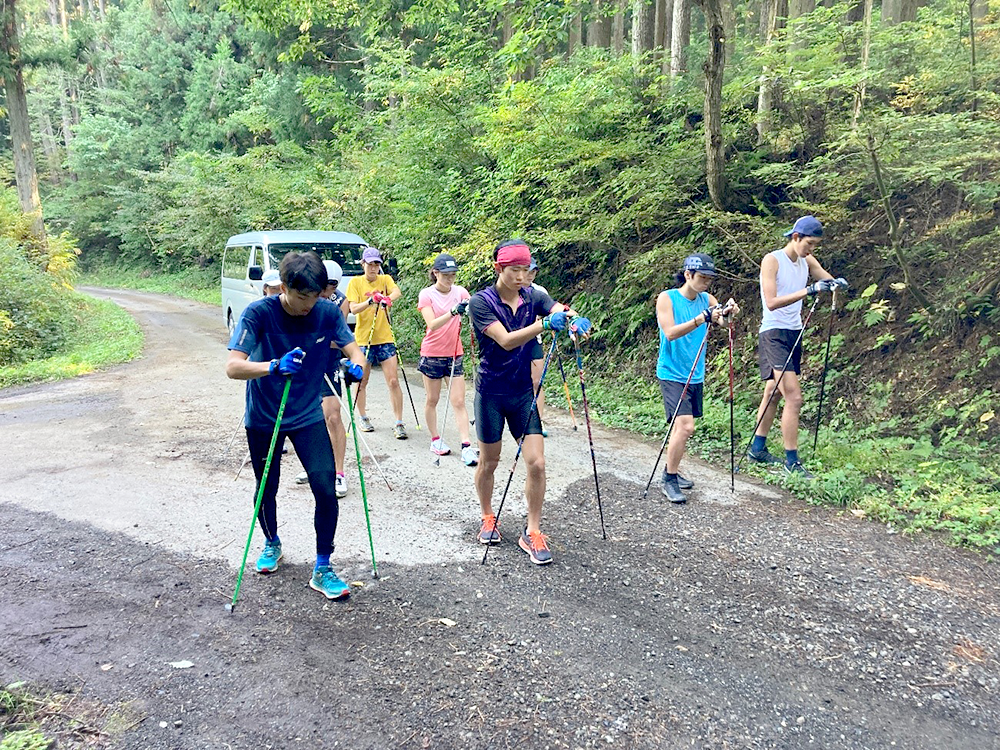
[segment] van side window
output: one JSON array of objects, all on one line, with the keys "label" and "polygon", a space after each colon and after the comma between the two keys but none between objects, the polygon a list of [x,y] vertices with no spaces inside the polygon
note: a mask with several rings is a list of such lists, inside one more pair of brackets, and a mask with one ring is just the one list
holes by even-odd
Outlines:
[{"label": "van side window", "polygon": [[248,263],[248,250],[250,249],[245,246],[231,246],[226,249],[223,265],[223,277],[242,281],[246,279]]},{"label": "van side window", "polygon": [[253,249],[253,253],[250,265],[255,265],[264,268],[264,256],[262,247],[256,245]]}]

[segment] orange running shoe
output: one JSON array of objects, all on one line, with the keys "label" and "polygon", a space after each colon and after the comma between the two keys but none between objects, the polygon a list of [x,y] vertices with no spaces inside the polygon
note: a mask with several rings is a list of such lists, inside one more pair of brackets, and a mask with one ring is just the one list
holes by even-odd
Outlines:
[{"label": "orange running shoe", "polygon": [[478,541],[482,544],[496,544],[500,542],[501,538],[498,521],[495,515],[483,516],[482,525],[478,537]]},{"label": "orange running shoe", "polygon": [[547,543],[548,538],[540,532],[528,532],[526,527],[519,538],[519,545],[524,551],[528,553],[531,560],[534,564],[541,565],[552,563],[552,556]]}]

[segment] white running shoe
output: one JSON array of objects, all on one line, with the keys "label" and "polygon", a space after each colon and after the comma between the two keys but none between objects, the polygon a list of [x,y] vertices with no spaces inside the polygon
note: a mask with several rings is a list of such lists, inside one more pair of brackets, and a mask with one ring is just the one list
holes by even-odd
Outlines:
[{"label": "white running shoe", "polygon": [[360,427],[361,432],[374,432],[375,429],[370,420],[368,416],[364,415],[360,415],[359,419]]},{"label": "white running shoe", "polygon": [[307,472],[304,471],[296,476],[295,480],[296,484],[307,484],[309,481]]},{"label": "white running shoe", "polygon": [[348,491],[347,487],[346,476],[337,473],[335,481],[335,493],[337,498],[342,498],[346,496]]},{"label": "white running shoe", "polygon": [[471,445],[463,447],[461,455],[463,461],[466,466],[477,466],[479,459],[479,450]]},{"label": "white running shoe", "polygon": [[430,451],[437,456],[449,455],[451,451],[450,447],[445,444],[442,438],[439,437],[431,441]]}]

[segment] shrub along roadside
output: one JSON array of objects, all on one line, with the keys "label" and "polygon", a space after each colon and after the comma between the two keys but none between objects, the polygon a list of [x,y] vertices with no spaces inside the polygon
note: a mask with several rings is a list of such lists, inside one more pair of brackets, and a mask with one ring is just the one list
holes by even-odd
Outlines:
[{"label": "shrub along roadside", "polygon": [[77,282],[77,286],[88,286],[139,290],[176,296],[216,305],[221,305],[219,273],[195,268],[191,268],[171,273],[153,273],[132,268],[102,266],[80,272]]},{"label": "shrub along roadside", "polygon": [[64,295],[65,304],[72,312],[76,320],[76,328],[63,349],[53,356],[0,367],[0,388],[33,382],[58,380],[85,374],[133,359],[141,353],[144,337],[137,323],[128,313],[112,302],[94,299],[79,293],[66,291]]}]

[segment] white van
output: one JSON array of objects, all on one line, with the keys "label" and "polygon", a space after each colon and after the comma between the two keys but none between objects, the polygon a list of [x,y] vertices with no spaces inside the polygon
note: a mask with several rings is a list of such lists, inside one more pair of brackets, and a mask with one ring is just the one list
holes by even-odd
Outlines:
[{"label": "white van", "polygon": [[[361,255],[368,243],[359,236],[351,233],[330,231],[276,231],[250,232],[230,237],[226,244],[221,273],[221,298],[224,320],[231,334],[247,305],[263,296],[263,276],[266,271],[277,268],[285,254],[292,251],[315,251],[322,259],[335,261],[343,267],[344,277],[340,287],[344,292],[350,278],[362,274]],[[349,325],[354,326],[354,315],[348,318]]]}]

